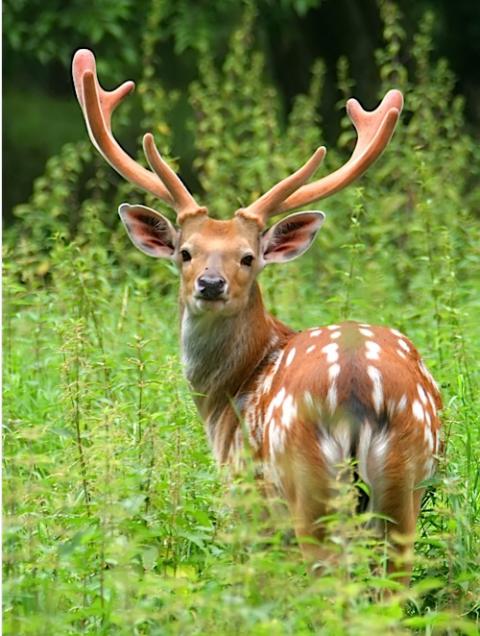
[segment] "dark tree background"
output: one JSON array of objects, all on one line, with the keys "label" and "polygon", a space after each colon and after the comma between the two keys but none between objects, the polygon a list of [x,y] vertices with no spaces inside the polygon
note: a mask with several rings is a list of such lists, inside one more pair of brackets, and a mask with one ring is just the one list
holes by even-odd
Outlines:
[{"label": "dark tree background", "polygon": [[[82,0],[7,0],[4,7],[4,208],[7,222],[11,221],[13,207],[29,197],[34,179],[41,174],[48,157],[57,152],[65,142],[85,138],[84,125],[73,94],[69,68],[73,52],[80,47],[93,48],[99,60],[99,74],[107,87],[128,78],[139,78],[142,64],[141,45],[153,4],[161,20],[154,26],[158,34],[155,49],[163,83],[181,92],[195,76],[198,52],[209,50],[217,61],[222,61],[230,34],[240,19],[245,4],[230,0],[100,0],[87,6]],[[347,56],[355,85],[351,91],[368,107],[374,107],[378,85],[374,54],[382,41],[379,3],[375,0],[251,0],[257,11],[257,42],[266,56],[270,76],[278,87],[287,111],[294,96],[307,89],[313,60],[321,57],[326,63],[325,92],[320,108],[328,141],[335,138],[338,122],[332,115],[337,100],[336,65],[341,56]],[[434,15],[434,56],[447,58],[457,78],[456,92],[465,96],[467,121],[475,135],[480,126],[480,2],[473,0],[398,0],[408,38],[412,36],[422,15],[429,9]],[[183,134],[184,120],[179,112],[175,132],[177,151],[188,153],[188,135]],[[130,133],[133,139],[138,131],[133,122]]]}]

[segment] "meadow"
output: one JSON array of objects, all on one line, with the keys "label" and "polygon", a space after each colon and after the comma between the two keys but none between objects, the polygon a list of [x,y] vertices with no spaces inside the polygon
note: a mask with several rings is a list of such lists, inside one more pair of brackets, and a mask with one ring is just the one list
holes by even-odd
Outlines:
[{"label": "meadow", "polygon": [[[177,274],[173,266],[146,258],[129,243],[115,211],[121,201],[156,203],[115,178],[86,142],[68,145],[48,163],[31,199],[16,209],[17,220],[4,236],[4,472],[4,633],[14,635],[113,634],[117,635],[230,634],[274,635],[479,634],[480,619],[480,319],[479,148],[464,127],[461,98],[453,96],[454,78],[444,62],[430,62],[430,18],[423,20],[411,49],[415,71],[406,70],[397,55],[405,40],[393,4],[384,3],[385,47],[377,53],[382,92],[395,85],[405,93],[406,105],[399,128],[384,155],[356,185],[318,205],[328,218],[314,246],[300,260],[262,272],[260,280],[268,308],[297,329],[350,319],[396,327],[411,337],[440,385],[445,405],[442,417],[444,450],[436,475],[429,484],[418,525],[413,580],[409,589],[385,573],[385,546],[365,533],[362,516],[353,513],[355,493],[345,485],[329,523],[331,539],[342,558],[321,577],[311,578],[288,531],[288,520],[266,521],[251,471],[233,482],[215,466],[182,372],[178,348]],[[253,18],[247,14],[221,68],[206,56],[199,60],[200,77],[188,92],[200,200],[222,217],[301,164],[323,140],[316,107],[322,96],[323,63],[313,66],[310,93],[297,97],[287,118],[273,86],[264,81],[264,61],[249,38]],[[156,79],[146,40],[144,76],[139,86],[140,127],[155,130],[158,146],[173,156],[167,105],[172,98]],[[351,148],[353,133],[345,117],[337,141],[328,154],[326,171],[341,165]],[[338,67],[339,90],[346,99],[352,92],[345,60]]]}]

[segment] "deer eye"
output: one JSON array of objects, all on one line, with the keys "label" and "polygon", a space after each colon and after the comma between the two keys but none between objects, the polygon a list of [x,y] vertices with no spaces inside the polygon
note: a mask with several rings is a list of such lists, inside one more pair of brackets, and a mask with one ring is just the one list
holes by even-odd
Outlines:
[{"label": "deer eye", "polygon": [[192,259],[191,255],[189,251],[185,249],[182,249],[180,252],[181,257],[183,262],[187,262],[191,260]]},{"label": "deer eye", "polygon": [[241,261],[241,265],[243,265],[249,267],[252,265],[254,258],[254,256],[249,254],[242,257]]}]

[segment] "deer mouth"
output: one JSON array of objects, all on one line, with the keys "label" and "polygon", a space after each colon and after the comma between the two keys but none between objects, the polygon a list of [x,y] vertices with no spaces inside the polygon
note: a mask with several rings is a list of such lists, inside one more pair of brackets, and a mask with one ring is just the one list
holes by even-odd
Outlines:
[{"label": "deer mouth", "polygon": [[203,296],[199,295],[195,295],[192,300],[191,304],[192,308],[196,313],[211,312],[221,312],[224,308],[228,306],[229,300],[227,297],[222,297],[210,298]]}]

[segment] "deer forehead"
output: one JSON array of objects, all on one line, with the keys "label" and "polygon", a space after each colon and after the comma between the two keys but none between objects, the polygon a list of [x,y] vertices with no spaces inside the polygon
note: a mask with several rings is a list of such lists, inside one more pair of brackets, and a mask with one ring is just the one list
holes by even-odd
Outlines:
[{"label": "deer forehead", "polygon": [[257,249],[259,242],[259,231],[253,224],[245,223],[236,218],[228,220],[218,220],[207,217],[183,224],[179,242],[180,247],[187,245],[207,254],[212,253],[221,254],[225,256],[238,252]]}]

